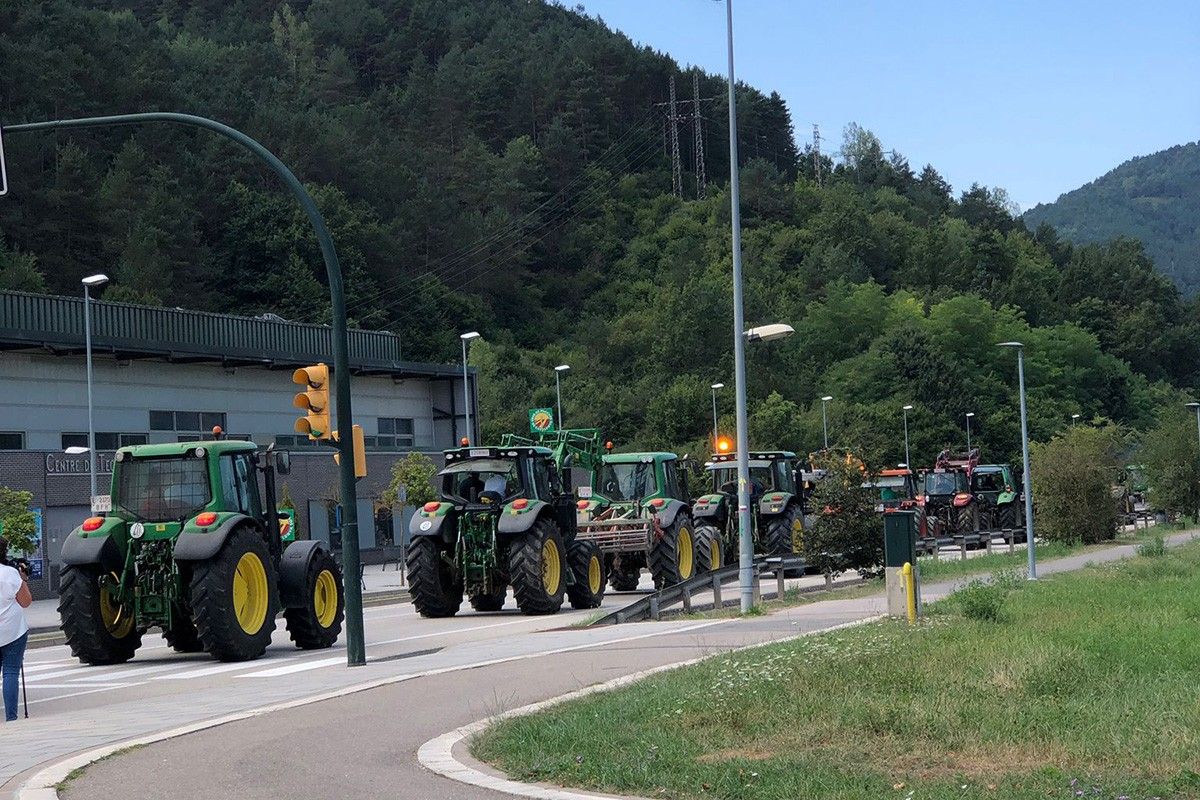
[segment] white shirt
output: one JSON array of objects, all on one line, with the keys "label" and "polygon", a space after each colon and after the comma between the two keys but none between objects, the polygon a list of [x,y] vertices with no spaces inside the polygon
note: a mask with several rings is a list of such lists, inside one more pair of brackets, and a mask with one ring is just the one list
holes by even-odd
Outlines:
[{"label": "white shirt", "polygon": [[0,646],[6,645],[16,640],[28,631],[28,626],[23,610],[16,601],[16,596],[22,587],[23,581],[19,573],[15,568],[0,564]]},{"label": "white shirt", "polygon": [[484,487],[484,491],[488,491],[495,492],[503,496],[506,495],[507,483],[506,479],[503,475],[493,474],[486,479]]}]

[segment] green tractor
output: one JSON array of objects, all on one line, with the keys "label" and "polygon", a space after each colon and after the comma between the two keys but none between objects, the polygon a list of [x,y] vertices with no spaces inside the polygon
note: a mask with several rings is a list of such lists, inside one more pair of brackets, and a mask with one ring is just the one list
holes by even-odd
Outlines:
[{"label": "green tractor", "polygon": [[[797,463],[795,453],[787,451],[765,451],[749,453],[754,552],[763,555],[788,555],[801,552],[801,536],[804,524],[802,505],[796,482]],[[698,497],[693,506],[697,540],[721,542],[725,562],[732,563],[738,560],[737,459],[735,453],[717,453],[704,467],[713,477],[713,493]]]},{"label": "green tractor", "polygon": [[560,610],[565,594],[574,609],[596,608],[602,603],[605,583],[602,555],[593,543],[576,539],[576,510],[574,497],[566,489],[552,449],[507,442],[502,447],[464,447],[445,451],[445,468],[439,473],[441,500],[426,503],[410,520],[411,541],[407,555],[409,589],[415,609],[424,617],[450,617],[458,612],[465,594],[476,611],[496,611],[503,608],[511,584],[518,608],[527,615],[552,614]]},{"label": "green tractor", "polygon": [[1008,530],[1019,529],[1023,524],[1023,512],[1019,484],[1015,479],[1011,466],[1007,464],[976,465],[971,475],[971,490],[979,509],[979,526],[981,530]]},{"label": "green tractor", "polygon": [[594,542],[604,554],[612,586],[617,592],[637,589],[642,568],[649,569],[656,587],[661,589],[722,565],[721,539],[700,536],[692,521],[690,501],[677,456],[666,452],[603,454],[599,464],[592,464],[590,487],[581,487],[579,504],[579,538]]},{"label": "green tractor", "polygon": [[122,663],[133,657],[149,627],[160,626],[168,644],[180,652],[207,652],[221,661],[243,661],[260,657],[270,642],[281,606],[291,638],[302,649],[329,648],[340,635],[344,611],[341,571],[331,554],[320,541],[298,541],[282,546],[274,478],[288,472],[288,454],[269,450],[259,453],[255,444],[236,440],[128,446],[116,452],[111,491],[112,512],[88,518],[63,542],[59,608],[61,625],[73,654],[86,665]]}]

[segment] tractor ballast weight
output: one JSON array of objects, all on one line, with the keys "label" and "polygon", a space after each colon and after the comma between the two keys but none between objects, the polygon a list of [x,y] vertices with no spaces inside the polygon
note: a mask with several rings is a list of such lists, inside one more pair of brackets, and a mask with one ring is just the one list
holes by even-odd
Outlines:
[{"label": "tractor ballast weight", "polygon": [[89,518],[64,541],[59,610],[67,642],[75,656],[87,664],[121,663],[134,655],[147,629],[160,626],[169,645],[181,652],[205,651],[223,661],[241,661],[259,657],[270,642],[277,613],[282,607],[291,638],[302,649],[331,647],[340,634],[344,611],[340,568],[321,542],[296,541],[283,548],[276,505],[275,474],[287,470],[287,453],[260,452],[252,442],[218,441],[129,446],[116,452],[111,493],[113,511]]},{"label": "tractor ballast weight", "polygon": [[[797,462],[795,453],[788,451],[758,451],[749,453],[751,481],[752,531],[755,553],[759,555],[788,555],[801,552],[800,537],[804,526],[802,500],[796,484]],[[716,453],[704,467],[713,475],[713,492],[697,498],[693,506],[699,536],[707,538],[715,537],[721,542],[725,563],[732,563],[738,559],[737,478],[737,457],[735,453]]]}]

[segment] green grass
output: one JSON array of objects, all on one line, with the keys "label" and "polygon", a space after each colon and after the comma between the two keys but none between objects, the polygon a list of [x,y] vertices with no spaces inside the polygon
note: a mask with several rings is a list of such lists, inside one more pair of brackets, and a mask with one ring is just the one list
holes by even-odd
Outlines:
[{"label": "green grass", "polygon": [[535,716],[502,722],[473,743],[475,754],[519,778],[653,797],[753,800],[883,798],[1072,798],[1200,798],[1200,545],[1190,544],[1161,556],[1140,557],[1039,581],[999,580],[997,609],[973,620],[961,595],[931,606],[929,619],[914,627],[888,621],[712,658],[611,693],[585,698]]}]

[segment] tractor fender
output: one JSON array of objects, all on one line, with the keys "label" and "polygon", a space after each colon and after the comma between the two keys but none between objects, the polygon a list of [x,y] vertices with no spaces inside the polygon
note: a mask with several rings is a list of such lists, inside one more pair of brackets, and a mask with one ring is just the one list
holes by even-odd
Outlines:
[{"label": "tractor fender", "polygon": [[687,504],[677,499],[667,499],[663,506],[656,510],[656,514],[659,524],[663,528],[667,528],[674,524],[676,518],[681,511],[686,512],[688,508]]},{"label": "tractor fender", "polygon": [[73,533],[64,540],[61,552],[61,559],[64,566],[86,566],[100,564],[105,571],[121,571],[123,563],[123,556],[115,540],[110,536],[90,536],[85,538]]},{"label": "tractor fender", "polygon": [[693,519],[698,521],[702,519],[715,519],[723,516],[725,509],[725,497],[719,494],[703,495],[696,500],[692,507],[692,513]]},{"label": "tractor fender", "polygon": [[244,514],[235,514],[228,517],[217,529],[207,532],[183,531],[177,536],[173,550],[173,558],[177,561],[201,561],[209,559],[216,555],[232,530],[241,525],[249,523],[257,528],[252,518]]},{"label": "tractor fender", "polygon": [[[778,516],[787,513],[789,509],[795,502],[795,495],[784,492],[770,492],[758,501],[758,510],[760,517],[765,517]],[[778,499],[767,499],[769,498],[780,498]]]},{"label": "tractor fender", "polygon": [[309,567],[315,558],[325,550],[320,540],[299,540],[289,544],[282,555],[279,567],[279,594],[282,607],[287,608],[305,607],[309,601],[307,579]]},{"label": "tractor fender", "polygon": [[529,504],[525,509],[518,511],[511,510],[507,507],[500,515],[497,530],[498,534],[505,535],[521,534],[531,529],[538,520],[544,516],[552,515],[552,509],[543,501],[537,500]]},{"label": "tractor fender", "polygon": [[456,530],[454,522],[447,523],[451,518],[452,514],[427,515],[423,514],[414,514],[410,520],[409,527],[410,539],[440,537],[447,543],[453,542]]}]

